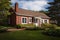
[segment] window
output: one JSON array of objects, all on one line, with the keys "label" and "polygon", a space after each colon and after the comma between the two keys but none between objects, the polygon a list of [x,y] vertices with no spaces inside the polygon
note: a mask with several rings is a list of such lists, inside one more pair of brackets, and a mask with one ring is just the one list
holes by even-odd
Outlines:
[{"label": "window", "polygon": [[25,17],[23,18],[22,19],[22,23],[27,23],[27,19]]},{"label": "window", "polygon": [[44,20],[45,23],[47,23],[47,20]]},{"label": "window", "polygon": [[29,19],[29,23],[31,23],[32,22],[32,18],[30,17]]},{"label": "window", "polygon": [[43,24],[43,20],[41,20],[41,24]]},{"label": "window", "polygon": [[38,19],[36,17],[34,20],[34,23],[37,23]]}]

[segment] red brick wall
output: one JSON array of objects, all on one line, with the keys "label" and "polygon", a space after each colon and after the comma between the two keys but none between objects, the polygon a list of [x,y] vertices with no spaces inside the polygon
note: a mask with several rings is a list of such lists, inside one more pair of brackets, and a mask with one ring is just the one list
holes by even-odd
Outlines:
[{"label": "red brick wall", "polygon": [[10,25],[16,25],[16,14],[15,13],[9,16],[10,20]]},{"label": "red brick wall", "polygon": [[18,3],[15,3],[15,12],[18,12],[19,10]]},{"label": "red brick wall", "polygon": [[27,24],[29,24],[29,17],[25,16],[16,16],[16,24],[22,24],[22,19],[20,18],[25,17],[27,18]]},{"label": "red brick wall", "polygon": [[[29,16],[20,16],[13,14],[10,16],[10,24],[13,25],[22,24],[22,17],[26,17],[27,19],[27,24],[29,24]],[[40,20],[38,20],[38,24],[40,27]]]},{"label": "red brick wall", "polygon": [[16,16],[16,24],[21,24],[21,17],[20,16]]}]

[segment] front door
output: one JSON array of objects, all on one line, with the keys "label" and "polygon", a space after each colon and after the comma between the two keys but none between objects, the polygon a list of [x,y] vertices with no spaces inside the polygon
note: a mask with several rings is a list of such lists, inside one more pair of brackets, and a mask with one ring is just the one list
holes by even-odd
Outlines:
[{"label": "front door", "polygon": [[37,27],[39,25],[38,20],[39,19],[35,18],[34,23]]}]

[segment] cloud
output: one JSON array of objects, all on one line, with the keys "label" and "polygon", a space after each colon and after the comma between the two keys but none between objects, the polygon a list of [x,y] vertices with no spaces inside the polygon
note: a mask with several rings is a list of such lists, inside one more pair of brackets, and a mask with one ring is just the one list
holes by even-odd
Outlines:
[{"label": "cloud", "polygon": [[46,8],[48,5],[48,1],[46,0],[12,0],[10,1],[14,4],[16,2],[20,3],[19,4],[19,7],[24,9],[31,10],[35,11],[46,10]]}]

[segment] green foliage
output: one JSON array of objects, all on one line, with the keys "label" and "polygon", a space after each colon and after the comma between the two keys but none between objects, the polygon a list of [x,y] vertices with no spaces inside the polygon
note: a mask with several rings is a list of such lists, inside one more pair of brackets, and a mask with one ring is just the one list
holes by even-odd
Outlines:
[{"label": "green foliage", "polygon": [[19,24],[17,25],[16,26],[17,29],[21,28],[21,25]]},{"label": "green foliage", "polygon": [[0,24],[5,24],[7,21],[8,14],[9,16],[11,13],[10,14],[9,9],[12,7],[10,6],[11,4],[10,0],[0,0]]},{"label": "green foliage", "polygon": [[10,9],[10,4],[11,4],[10,0],[0,0],[0,10],[6,10]]},{"label": "green foliage", "polygon": [[19,24],[15,27],[20,28],[26,28],[26,30],[39,30],[40,28],[33,24]]},{"label": "green foliage", "polygon": [[20,28],[29,27],[35,27],[35,25],[33,24],[18,24],[22,27]]},{"label": "green foliage", "polygon": [[0,29],[4,27],[5,26],[0,26]]},{"label": "green foliage", "polygon": [[53,29],[49,28],[51,29],[45,30],[44,29],[43,34],[47,35],[52,36],[60,37],[60,29]]},{"label": "green foliage", "polygon": [[[48,7],[49,11],[48,15],[50,16],[51,20],[54,20],[55,21],[55,24],[57,24],[60,25],[60,0],[55,0],[53,2],[50,2],[47,4],[52,5],[50,7]],[[55,21],[55,20],[57,20]],[[56,22],[57,21],[57,23]]]},{"label": "green foliage", "polygon": [[44,29],[42,33],[46,35],[52,36],[56,36],[60,37],[60,29],[56,29],[56,27],[59,27],[57,25],[53,24],[43,24]]},{"label": "green foliage", "polygon": [[0,26],[0,33],[5,32],[7,32],[8,28],[9,27]]},{"label": "green foliage", "polygon": [[42,13],[41,12],[46,14],[46,16],[49,12],[50,11],[46,11],[42,10],[38,12]]},{"label": "green foliage", "polygon": [[45,29],[54,28],[54,29],[59,26],[56,25],[54,24],[42,24],[42,27],[40,28]]}]

